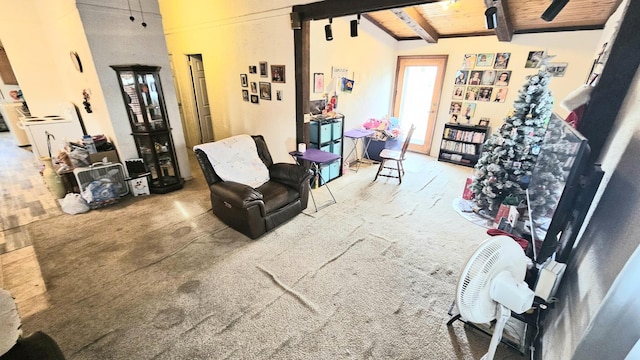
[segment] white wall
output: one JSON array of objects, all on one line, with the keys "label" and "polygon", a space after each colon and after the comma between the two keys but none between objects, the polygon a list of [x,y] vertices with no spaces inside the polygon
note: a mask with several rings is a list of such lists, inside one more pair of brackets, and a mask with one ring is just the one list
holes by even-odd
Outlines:
[{"label": "white wall", "polygon": [[[332,24],[333,41],[326,41],[324,27],[329,21],[311,21],[310,26],[310,85],[311,99],[322,99],[323,93],[313,93],[313,73],[324,73],[326,93],[336,92],[338,96],[338,107],[336,111],[345,115],[345,130],[361,127],[363,122],[371,118],[379,119],[390,115],[396,63],[396,55],[397,41],[365,19],[361,19],[358,37],[350,37],[350,26],[349,21],[355,19],[355,16],[335,19]],[[354,87],[351,93],[341,91],[339,81],[331,77],[333,67],[344,68],[348,69],[348,78],[354,80]],[[344,144],[348,150],[350,144]]]},{"label": "white wall", "polygon": [[[110,65],[140,64],[161,67],[160,76],[169,121],[172,127],[172,136],[182,178],[191,178],[191,173],[171,70],[157,2],[153,0],[142,1],[144,15],[134,12],[135,22],[130,21],[127,1],[105,5],[99,0],[79,0],[77,5],[87,41],[91,50],[90,54],[93,60],[94,70],[101,86],[93,90],[93,96],[96,100],[94,106],[103,116],[102,120],[103,129],[109,129],[116,141],[121,159],[137,158],[138,156],[116,74]],[[147,27],[141,25],[143,16]]]},{"label": "white wall", "polygon": [[[449,55],[440,105],[438,112],[434,141],[439,142],[439,136],[450,117],[448,113],[454,86],[455,72],[461,68],[465,53],[487,53],[510,52],[511,56],[507,69],[512,71],[507,100],[503,103],[485,102],[477,102],[476,111],[471,123],[477,123],[481,117],[491,118],[490,125],[493,131],[501,126],[505,117],[513,107],[513,103],[527,76],[537,72],[538,70],[524,67],[529,52],[544,50],[555,57],[551,62],[567,62],[568,66],[564,77],[553,77],[550,83],[550,89],[555,100],[554,111],[565,117],[569,113],[559,105],[560,101],[585,81],[593,62],[593,56],[601,34],[600,30],[588,31],[560,32],[556,33],[515,35],[510,43],[499,42],[495,36],[485,36],[461,38],[440,39],[437,44],[429,44],[421,40],[399,42],[397,56],[414,55]],[[438,146],[432,146],[431,156],[437,156]]]}]

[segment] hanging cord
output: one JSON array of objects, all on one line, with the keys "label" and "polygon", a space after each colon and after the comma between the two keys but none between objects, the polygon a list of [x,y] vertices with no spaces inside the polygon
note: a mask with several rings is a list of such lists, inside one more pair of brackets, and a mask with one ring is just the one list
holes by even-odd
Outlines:
[{"label": "hanging cord", "polygon": [[142,9],[141,0],[138,0],[142,21],[141,25],[146,28],[147,24],[144,19],[144,14]]},{"label": "hanging cord", "polygon": [[51,137],[54,141],[55,140],[55,136],[47,131],[45,131],[45,135],[47,136],[47,143],[49,158],[53,157],[52,156],[51,149],[51,145],[50,141]]},{"label": "hanging cord", "polygon": [[135,18],[132,13],[131,9],[130,2],[131,1],[127,0],[128,7],[130,15],[129,19],[133,22],[135,19]]}]

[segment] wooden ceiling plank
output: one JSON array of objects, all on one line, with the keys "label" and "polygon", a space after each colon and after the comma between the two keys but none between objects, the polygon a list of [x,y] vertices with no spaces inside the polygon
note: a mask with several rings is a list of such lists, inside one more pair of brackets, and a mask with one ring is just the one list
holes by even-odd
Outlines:
[{"label": "wooden ceiling plank", "polygon": [[292,12],[300,13],[301,20],[317,20],[326,19],[332,17],[338,17],[351,15],[359,13],[364,13],[389,9],[413,6],[428,3],[438,2],[440,0],[369,0],[365,1],[349,0],[326,0],[302,5],[297,5],[292,7]]},{"label": "wooden ceiling plank", "polygon": [[438,32],[434,29],[420,13],[413,7],[409,7],[407,8],[401,8],[391,9],[392,12],[412,29],[423,39],[429,43],[437,43],[439,36]]},{"label": "wooden ceiling plank", "polygon": [[512,41],[513,33],[513,28],[510,17],[506,1],[500,0],[485,0],[485,4],[487,8],[495,6],[497,10],[497,25],[494,30],[499,41],[508,42]]}]

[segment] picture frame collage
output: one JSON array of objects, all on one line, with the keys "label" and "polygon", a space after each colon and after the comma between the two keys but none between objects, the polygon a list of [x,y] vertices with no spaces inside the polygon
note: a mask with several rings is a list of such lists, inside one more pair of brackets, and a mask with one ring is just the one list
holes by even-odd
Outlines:
[{"label": "picture frame collage", "polygon": [[477,104],[483,102],[491,102],[504,103],[508,92],[508,87],[511,77],[512,70],[508,70],[508,66],[511,54],[507,52],[500,52],[498,53],[487,53],[465,54],[463,59],[461,68],[456,71],[456,76],[454,80],[454,86],[450,108],[451,122],[458,122],[460,117],[466,118],[468,123],[475,114]]},{"label": "picture frame collage", "polygon": [[[248,74],[244,73],[240,73],[240,81],[242,89],[242,95],[243,101],[250,102],[254,104],[259,104],[260,100],[272,101],[272,84],[286,83],[286,73],[285,65],[272,65],[269,67],[267,61],[260,61],[258,66],[252,65],[248,65]],[[282,90],[276,90],[275,95],[275,99],[282,102],[283,96]],[[258,81],[250,81],[249,75],[254,76],[259,76],[260,79],[254,79]],[[265,81],[259,81],[263,78],[266,78]]]}]

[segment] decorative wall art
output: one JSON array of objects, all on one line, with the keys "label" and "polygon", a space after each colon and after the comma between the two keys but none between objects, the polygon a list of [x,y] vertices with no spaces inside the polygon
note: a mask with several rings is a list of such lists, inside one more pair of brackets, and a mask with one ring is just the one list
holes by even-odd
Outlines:
[{"label": "decorative wall art", "polygon": [[465,70],[458,70],[456,74],[456,77],[454,83],[457,85],[465,85],[467,84],[468,76],[469,71]]},{"label": "decorative wall art", "polygon": [[247,74],[240,74],[241,84],[242,87],[248,87],[248,81]]},{"label": "decorative wall art", "polygon": [[555,63],[549,63],[546,68],[554,77],[560,77],[564,76],[568,65],[568,63],[563,63],[557,62]]},{"label": "decorative wall art", "polygon": [[258,90],[257,92],[257,84],[256,82],[252,82],[250,83],[251,87],[251,93],[257,94]]},{"label": "decorative wall art", "polygon": [[452,98],[454,100],[462,100],[464,96],[465,91],[465,87],[463,86],[455,86]]},{"label": "decorative wall art", "polygon": [[341,90],[344,92],[351,93],[353,89],[354,83],[354,81],[350,79],[344,78],[342,78],[342,86]]},{"label": "decorative wall art", "polygon": [[249,94],[248,90],[242,90],[242,96],[244,101],[249,101]]},{"label": "decorative wall art", "polygon": [[540,62],[544,54],[544,51],[530,51],[527,58],[525,65],[525,68],[537,68],[540,66]]},{"label": "decorative wall art", "polygon": [[477,58],[476,54],[465,54],[463,60],[462,68],[465,69],[470,69],[474,67],[476,63],[476,58]]},{"label": "decorative wall art", "polygon": [[271,100],[271,83],[267,82],[259,82],[260,96],[261,99],[266,100]]},{"label": "decorative wall art", "polygon": [[508,88],[504,87],[499,88],[497,86],[493,92],[492,102],[495,102],[504,103],[508,92]]},{"label": "decorative wall art", "polygon": [[259,62],[260,73],[260,77],[268,77],[268,67],[267,62]]},{"label": "decorative wall art", "polygon": [[479,67],[491,67],[494,63],[494,54],[492,53],[482,53],[477,55],[477,59],[476,66]]},{"label": "decorative wall art", "polygon": [[278,101],[282,101],[282,90],[277,90],[276,93],[276,100]]},{"label": "decorative wall art", "polygon": [[313,92],[316,93],[323,93],[324,91],[324,73],[314,73],[314,87]]},{"label": "decorative wall art", "polygon": [[496,55],[496,59],[494,63],[494,69],[505,69],[507,68],[510,57],[510,53],[497,53]]},{"label": "decorative wall art", "polygon": [[511,71],[509,70],[504,70],[506,71],[502,71],[498,72],[496,80],[494,84],[496,86],[508,86],[511,76]]},{"label": "decorative wall art", "polygon": [[271,79],[273,83],[285,83],[285,65],[271,65]]},{"label": "decorative wall art", "polygon": [[259,102],[259,100],[258,95],[251,95],[250,99],[251,103],[258,104]]}]

